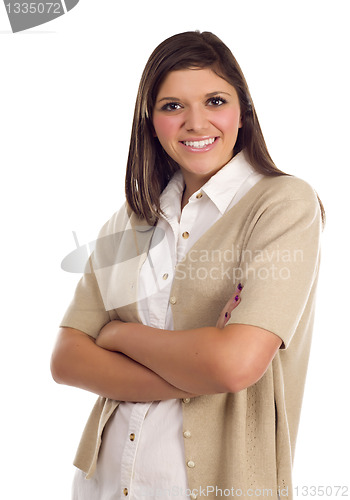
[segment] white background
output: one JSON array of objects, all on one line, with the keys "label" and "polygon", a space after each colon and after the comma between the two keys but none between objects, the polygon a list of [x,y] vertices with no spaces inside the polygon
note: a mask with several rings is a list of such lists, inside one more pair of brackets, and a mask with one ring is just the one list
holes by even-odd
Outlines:
[{"label": "white background", "polygon": [[349,343],[348,304],[350,275],[348,267],[349,189],[349,47],[347,1],[249,1],[224,0],[220,2],[150,1],[81,0],[71,12],[54,21],[25,32],[12,34],[4,6],[0,4],[1,109],[0,113],[1,203],[1,380],[2,388],[1,433],[1,499],[69,500],[73,468],[71,464],[84,424],[95,399],[94,395],[55,384],[50,377],[49,362],[59,322],[70,300],[79,275],[63,272],[60,267],[62,258],[76,247],[71,231],[75,231],[81,244],[94,239],[99,228],[123,202],[124,175],[134,103],[139,79],[147,58],[158,43],[177,32],[196,29],[214,31],[232,50],[246,75],[270,152],[278,167],[310,182],[318,192],[326,208],[328,219],[323,238],[323,253],[314,336],[294,469],[294,482],[302,498],[313,498],[301,487],[347,485],[350,496],[349,459]]}]

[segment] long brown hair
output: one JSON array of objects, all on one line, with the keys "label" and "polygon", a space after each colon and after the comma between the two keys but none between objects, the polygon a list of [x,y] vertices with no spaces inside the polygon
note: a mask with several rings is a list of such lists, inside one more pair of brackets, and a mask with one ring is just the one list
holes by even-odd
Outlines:
[{"label": "long brown hair", "polygon": [[[210,68],[219,76],[224,79],[236,89],[240,104],[242,123],[233,152],[233,156],[244,149],[249,161],[256,171],[268,176],[287,175],[277,168],[269,154],[262,132],[246,80],[235,58],[229,48],[216,36],[209,32],[190,31],[175,35],[162,42],[152,53],[146,65],[141,78],[135,108],[127,166],[125,187],[127,201],[133,211],[153,225],[160,214],[159,196],[179,166],[164,150],[154,134],[152,119],[154,107],[159,89],[167,74],[171,71],[194,68]],[[324,221],[324,209],[320,201],[321,214]]]}]

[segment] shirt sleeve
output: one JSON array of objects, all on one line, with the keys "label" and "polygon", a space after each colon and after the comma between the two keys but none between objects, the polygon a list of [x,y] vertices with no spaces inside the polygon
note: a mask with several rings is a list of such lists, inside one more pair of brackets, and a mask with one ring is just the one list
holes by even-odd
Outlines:
[{"label": "shirt sleeve", "polygon": [[254,215],[254,222],[241,251],[240,269],[236,271],[236,276],[242,277],[241,282],[244,286],[241,296],[241,303],[232,313],[229,323],[253,325],[267,330],[279,336],[283,340],[282,348],[287,348],[296,330],[306,308],[314,285],[318,270],[321,223],[320,209],[317,197],[311,187],[303,181],[296,179],[290,183],[291,189],[284,195],[280,194],[262,207],[260,211]]}]

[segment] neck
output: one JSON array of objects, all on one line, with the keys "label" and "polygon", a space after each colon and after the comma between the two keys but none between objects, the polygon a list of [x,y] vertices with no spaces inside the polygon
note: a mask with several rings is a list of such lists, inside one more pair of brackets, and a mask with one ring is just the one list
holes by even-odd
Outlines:
[{"label": "neck", "polygon": [[196,191],[200,190],[203,185],[209,180],[211,176],[198,178],[198,176],[193,177],[186,172],[187,173],[183,173],[185,183],[185,187],[183,193],[181,207],[182,210],[186,204],[187,204],[189,199]]}]

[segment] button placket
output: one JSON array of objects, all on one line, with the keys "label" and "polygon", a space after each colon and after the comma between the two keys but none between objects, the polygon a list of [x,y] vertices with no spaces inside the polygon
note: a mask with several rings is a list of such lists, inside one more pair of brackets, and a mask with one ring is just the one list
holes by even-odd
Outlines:
[{"label": "button placket", "polygon": [[177,262],[182,261],[186,254],[188,250],[192,245],[191,232],[194,227],[195,222],[197,218],[199,208],[194,205],[197,205],[192,198],[190,201],[184,208],[181,214],[179,225],[179,229],[177,243]]},{"label": "button placket", "polygon": [[131,495],[133,477],[134,475],[134,467],[137,451],[139,438],[145,416],[150,407],[151,403],[139,403],[135,405],[130,416],[128,432],[122,457],[121,470],[121,481],[123,496],[127,497]]}]

